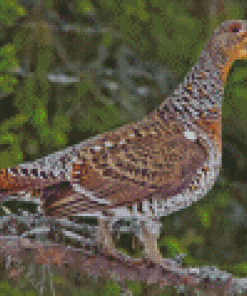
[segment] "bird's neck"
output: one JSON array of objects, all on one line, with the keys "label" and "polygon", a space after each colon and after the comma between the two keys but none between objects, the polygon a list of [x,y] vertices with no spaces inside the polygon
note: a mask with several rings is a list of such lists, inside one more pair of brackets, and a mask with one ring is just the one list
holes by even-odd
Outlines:
[{"label": "bird's neck", "polygon": [[206,47],[202,52],[197,62],[184,80],[168,99],[165,100],[158,110],[157,112],[167,110],[177,113],[177,119],[187,122],[198,120],[202,117],[212,120],[217,120],[219,114],[221,114],[222,101],[224,93],[224,86],[229,71],[230,65],[229,59],[222,55],[218,54]]}]

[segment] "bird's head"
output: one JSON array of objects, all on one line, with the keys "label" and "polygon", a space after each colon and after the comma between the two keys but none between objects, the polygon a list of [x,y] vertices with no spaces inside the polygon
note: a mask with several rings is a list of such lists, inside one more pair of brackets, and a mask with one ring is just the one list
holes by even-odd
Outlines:
[{"label": "bird's head", "polygon": [[[247,21],[239,20],[228,20],[219,25],[210,38],[205,48],[205,51],[211,56],[213,64],[220,69],[221,74],[221,78],[224,83],[227,81],[227,77],[231,66],[235,60],[243,59],[247,58]],[[206,53],[202,53],[202,57],[203,55]]]},{"label": "bird's head", "polygon": [[241,20],[228,20],[219,25],[210,39],[208,45],[214,53],[222,55],[228,57],[230,64],[235,60],[247,58],[247,21]]}]

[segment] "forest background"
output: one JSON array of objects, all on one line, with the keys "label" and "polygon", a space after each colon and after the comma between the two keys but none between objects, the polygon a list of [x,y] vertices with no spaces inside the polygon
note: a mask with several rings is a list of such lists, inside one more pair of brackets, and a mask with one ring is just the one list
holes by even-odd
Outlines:
[{"label": "forest background", "polygon": [[[247,1],[193,0],[184,1],[142,0],[121,1],[113,0],[73,0],[69,1],[57,0],[16,1],[0,0],[0,169],[41,158],[46,155],[82,141],[97,134],[117,128],[125,124],[139,120],[158,106],[178,85],[196,61],[208,38],[217,25],[228,19],[247,19]],[[219,178],[214,187],[204,199],[187,209],[162,219],[163,226],[159,244],[164,258],[171,258],[180,253],[187,254],[183,261],[185,266],[214,266],[240,277],[246,277],[247,269],[247,128],[247,61],[236,61],[231,69],[225,89],[225,98],[223,104],[223,164]],[[54,283],[64,294],[79,295],[119,295],[119,287],[113,282],[107,282],[101,287],[95,287],[95,291],[86,292],[82,288],[71,288],[64,278],[54,275]],[[0,283],[0,290],[17,295],[38,295],[36,290],[24,285],[24,290],[10,283],[4,277]],[[142,284],[129,283],[134,295],[145,295]],[[122,238],[121,249],[130,252],[131,238],[127,236]],[[171,295],[175,291],[167,289],[159,295]]]}]

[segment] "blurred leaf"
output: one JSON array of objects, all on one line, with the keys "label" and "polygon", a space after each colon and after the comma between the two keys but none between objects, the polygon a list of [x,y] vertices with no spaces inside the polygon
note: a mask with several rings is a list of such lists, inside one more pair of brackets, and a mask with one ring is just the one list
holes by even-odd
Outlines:
[{"label": "blurred leaf", "polygon": [[14,87],[18,82],[18,80],[10,74],[5,74],[7,75],[0,76],[0,85],[1,91],[6,92],[8,93],[13,92],[14,88]]},{"label": "blurred leaf", "polygon": [[52,51],[49,45],[41,48],[43,49],[37,52],[37,69],[36,71],[38,76],[41,77],[46,77],[48,71],[51,71],[52,52]]},{"label": "blurred leaf", "polygon": [[106,46],[111,46],[114,40],[113,39],[112,35],[110,34],[104,33],[103,36],[102,44]]},{"label": "blurred leaf", "polygon": [[41,126],[46,124],[48,119],[48,115],[46,110],[47,109],[43,107],[42,103],[37,101],[37,105],[38,105],[36,109],[34,109],[33,115],[31,120],[30,122],[35,126],[36,126],[43,128]]},{"label": "blurred leaf", "polygon": [[120,296],[120,288],[115,282],[111,281],[108,280],[104,288],[101,292],[100,295],[109,296]]},{"label": "blurred leaf", "polygon": [[[3,59],[4,58],[10,63],[11,67],[16,67],[18,66],[16,56],[15,58],[16,52],[16,50],[14,45],[10,43],[3,45],[0,49],[0,55]],[[1,66],[0,68],[1,70]]]},{"label": "blurred leaf", "polygon": [[52,128],[51,126],[47,125],[40,128],[40,132],[42,132],[39,134],[40,138],[40,143],[41,143],[47,148],[52,150],[64,148],[63,147],[67,144],[68,140],[68,136],[57,127],[58,128]]},{"label": "blurred leaf", "polygon": [[119,112],[115,106],[103,104],[100,102],[101,103],[97,106],[91,104],[88,106],[87,115],[86,117],[81,119],[81,123],[79,124],[78,128],[83,131],[89,131],[94,134],[98,133],[102,133],[111,129],[115,127],[119,124],[120,120]]},{"label": "blurred leaf", "polygon": [[64,284],[64,278],[61,276],[55,275],[54,273],[53,278],[54,285],[55,284]]},{"label": "blurred leaf", "polygon": [[0,15],[0,22],[4,25],[12,25],[15,20],[20,16],[26,15],[26,11],[25,10],[22,6],[18,5],[18,2],[14,0],[0,0],[0,8],[1,6]]},{"label": "blurred leaf", "polygon": [[187,248],[183,245],[182,241],[174,237],[170,236],[166,236],[166,237],[162,239],[159,243],[159,248],[160,246],[164,246],[168,249],[169,255],[170,257],[174,257],[175,255],[183,253],[187,253]]},{"label": "blurred leaf", "polygon": [[210,212],[206,210],[204,209],[206,208],[198,208],[198,210],[196,212],[197,215],[202,224],[205,228],[209,228],[212,224],[212,216]]},{"label": "blurred leaf", "polygon": [[71,129],[70,116],[62,114],[56,114],[52,119],[52,125],[54,129],[60,129],[60,131],[66,133],[64,132],[69,132]]},{"label": "blurred leaf", "polygon": [[228,101],[224,101],[222,105],[222,115],[224,119],[226,119],[230,117],[232,113],[232,109],[231,105]]},{"label": "blurred leaf", "polygon": [[232,99],[231,100],[227,100],[227,104],[229,107],[223,105],[224,107],[224,111],[229,109],[236,114],[239,118],[243,119],[246,123],[247,125],[247,93],[246,89],[247,73],[247,69],[242,67],[235,67],[234,70],[234,75],[231,75],[229,79],[228,78],[227,92]]},{"label": "blurred leaf", "polygon": [[227,20],[225,19],[232,20],[236,20],[245,19],[245,12],[242,5],[236,1],[232,2],[228,1],[227,6],[227,11],[226,9],[227,15],[222,21]]},{"label": "blurred leaf", "polygon": [[247,276],[247,262],[245,261],[240,263],[239,263],[232,266],[226,266],[225,269],[231,271],[229,272],[234,272],[235,275],[238,275],[242,277],[243,275]]},{"label": "blurred leaf", "polygon": [[21,127],[28,121],[28,117],[25,116],[21,114],[19,114],[6,120],[1,124],[0,128],[0,132],[5,132],[10,130],[15,131],[16,131]]},{"label": "blurred leaf", "polygon": [[19,66],[19,64],[18,60],[15,56],[16,52],[15,51],[15,46],[12,44],[5,44],[0,50],[0,71],[2,74],[0,77],[0,87],[1,91],[6,92],[13,92],[13,88],[18,82],[18,81],[14,76],[14,75],[10,73],[5,73],[8,71]]},{"label": "blurred leaf", "polygon": [[133,293],[133,295],[140,295],[142,291],[142,286],[141,282],[127,282],[126,285]]},{"label": "blurred leaf", "polygon": [[150,16],[146,10],[145,9],[146,5],[146,1],[140,0],[135,0],[134,2],[133,0],[131,4],[124,4],[123,6],[125,11],[128,15],[132,15],[137,16],[143,21],[147,21],[150,17]]},{"label": "blurred leaf", "polygon": [[231,80],[230,78],[229,81],[232,85],[233,86],[237,83],[244,83],[244,79],[245,81],[247,77],[247,69],[242,67],[235,67],[234,70],[234,74]]},{"label": "blurred leaf", "polygon": [[196,234],[195,230],[191,229],[192,230],[188,230],[185,235],[181,240],[181,243],[186,247],[192,244],[192,243],[195,244],[200,244],[204,243],[204,239],[203,236],[200,236]]},{"label": "blurred leaf", "polygon": [[217,195],[214,200],[216,205],[222,208],[222,209],[227,207],[229,206],[230,198],[230,193],[228,189],[226,190],[220,191]]},{"label": "blurred leaf", "polygon": [[36,156],[38,156],[39,148],[39,142],[36,138],[36,140],[32,139],[27,139],[27,142],[24,148],[26,150],[24,150],[26,154],[30,154]]},{"label": "blurred leaf", "polygon": [[81,14],[94,13],[95,10],[93,5],[92,5],[91,1],[87,0],[85,1],[79,1],[77,2],[78,8],[78,12],[83,13]]},{"label": "blurred leaf", "polygon": [[55,128],[57,129],[52,129],[53,142],[54,146],[59,147],[63,147],[67,144],[68,140],[68,138],[67,134],[63,133],[60,129],[61,128]]},{"label": "blurred leaf", "polygon": [[[5,292],[3,291],[10,291],[12,289],[10,285],[7,281],[1,281],[0,284],[0,296],[2,292],[3,293]],[[6,295],[8,294],[3,294],[5,295]]]},{"label": "blurred leaf", "polygon": [[15,99],[15,104],[17,108],[18,108],[22,115],[27,116],[25,117],[31,118],[34,112],[33,108],[37,99],[35,96],[36,85],[35,84],[35,79],[31,78],[28,78],[24,80],[24,82],[21,91],[17,92]]},{"label": "blurred leaf", "polygon": [[[37,293],[36,293],[33,291],[28,291],[24,293],[24,296],[35,296],[39,294]],[[22,293],[22,295],[23,295],[23,294]]]},{"label": "blurred leaf", "polygon": [[0,145],[1,148],[1,144],[10,144],[10,147],[7,148],[6,151],[2,151],[0,154],[0,161],[1,169],[6,168],[9,166],[13,166],[23,161],[23,153],[21,149],[20,142],[20,135],[10,134],[2,135],[1,133],[1,139],[2,141]]}]

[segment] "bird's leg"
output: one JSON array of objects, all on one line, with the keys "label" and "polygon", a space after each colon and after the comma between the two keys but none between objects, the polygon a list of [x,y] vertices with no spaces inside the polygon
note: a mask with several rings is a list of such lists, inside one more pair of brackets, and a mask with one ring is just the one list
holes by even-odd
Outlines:
[{"label": "bird's leg", "polygon": [[135,252],[139,253],[141,249],[140,241],[135,234],[134,236],[133,234],[132,239],[132,248]]},{"label": "bird's leg", "polygon": [[107,221],[103,219],[99,218],[98,221],[98,226],[96,232],[96,239],[97,243],[102,245],[103,249],[108,253],[113,255],[117,253],[118,252],[115,246],[115,244],[112,238],[112,235],[110,229],[110,221]]},{"label": "bird's leg", "polygon": [[[159,234],[160,233],[155,233],[148,231],[148,229],[145,224],[146,223],[142,223],[142,229],[141,242],[144,246],[144,251],[148,258],[155,263],[160,264],[162,263],[162,256],[158,248],[157,241]],[[98,243],[102,245],[102,249],[107,253],[113,255],[118,255],[122,252],[120,252],[116,249],[115,244],[112,238],[111,230],[110,225],[110,221],[107,221],[103,219],[99,219],[98,221],[98,225],[96,235],[96,239]]]},{"label": "bird's leg", "polygon": [[158,248],[157,241],[159,234],[150,232],[146,226],[145,223],[142,223],[142,235],[141,240],[144,245],[144,251],[150,260],[154,262],[154,263],[161,264],[162,262],[162,256]]},{"label": "bird's leg", "polygon": [[[102,219],[98,219],[98,224],[96,232],[96,243],[97,241],[98,245],[101,245],[102,249],[105,252],[110,255],[119,257],[123,257],[127,256],[125,255],[115,247],[115,243],[112,237],[111,224],[112,221],[107,221],[101,218]],[[119,232],[125,232],[127,231],[122,229],[121,228],[121,227],[116,231]],[[139,257],[138,259],[136,258],[137,261],[140,261]],[[130,230],[126,232],[132,232],[134,232]],[[138,237],[135,234],[136,238]]]}]

